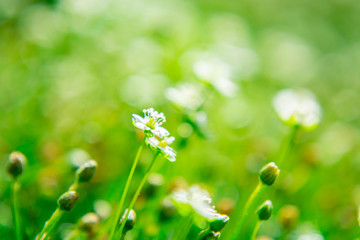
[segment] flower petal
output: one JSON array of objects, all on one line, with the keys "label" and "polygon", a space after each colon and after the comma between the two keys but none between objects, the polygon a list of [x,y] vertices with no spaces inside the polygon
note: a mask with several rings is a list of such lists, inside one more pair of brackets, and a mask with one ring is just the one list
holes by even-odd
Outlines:
[{"label": "flower petal", "polygon": [[158,126],[153,130],[153,133],[161,138],[166,137],[166,136],[170,135],[169,131],[166,129],[162,127]]},{"label": "flower petal", "polygon": [[176,154],[175,150],[168,146],[164,147],[166,148],[160,148],[162,153],[163,153],[164,158],[165,158],[170,161],[173,162],[177,161],[176,160]]}]

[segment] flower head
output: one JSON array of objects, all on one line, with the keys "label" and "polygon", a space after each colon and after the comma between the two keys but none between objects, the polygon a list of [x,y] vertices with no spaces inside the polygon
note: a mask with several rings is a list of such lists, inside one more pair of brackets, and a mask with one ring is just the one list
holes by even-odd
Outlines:
[{"label": "flower head", "polygon": [[165,93],[166,98],[173,102],[175,104],[179,106],[187,109],[194,110],[198,109],[203,103],[204,102],[204,98],[201,93],[201,88],[197,85],[192,84],[188,83],[184,83],[175,88],[172,87],[167,89]]},{"label": "flower head", "polygon": [[176,160],[176,151],[168,145],[172,144],[175,139],[174,137],[170,136],[166,136],[162,137],[154,136],[155,137],[147,138],[146,141],[147,145],[152,149],[160,152],[163,156],[163,157],[172,162],[175,162]]},{"label": "flower head", "polygon": [[214,56],[209,56],[199,60],[194,63],[193,69],[196,76],[202,80],[212,85],[218,92],[227,97],[234,97],[239,87],[231,80],[232,70],[230,66],[223,61],[218,58]]},{"label": "flower head", "polygon": [[299,125],[304,128],[310,129],[314,128],[319,124],[321,116],[321,108],[317,101],[312,93],[307,90],[303,89],[294,90],[292,89],[286,89],[279,92],[275,97],[273,101],[273,105],[276,112],[280,118],[285,124],[290,125]]},{"label": "flower head", "polygon": [[212,200],[209,194],[206,190],[202,189],[197,185],[194,185],[186,190],[180,189],[175,190],[172,194],[171,198],[177,208],[185,215],[187,215],[194,212],[208,220],[217,219],[219,214],[214,208],[211,204]]},{"label": "flower head", "polygon": [[163,113],[159,113],[152,108],[148,108],[150,109],[143,109],[144,117],[142,117],[136,114],[132,114],[132,121],[134,126],[139,129],[144,130],[144,132],[148,137],[152,137],[155,135],[161,137],[163,137],[169,135],[169,132],[164,128],[160,126],[166,121],[166,119]]}]

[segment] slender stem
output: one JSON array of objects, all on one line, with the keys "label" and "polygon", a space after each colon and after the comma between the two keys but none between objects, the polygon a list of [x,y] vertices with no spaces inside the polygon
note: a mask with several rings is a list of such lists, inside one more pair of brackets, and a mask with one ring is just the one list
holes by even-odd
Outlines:
[{"label": "slender stem", "polygon": [[68,190],[71,191],[77,191],[79,187],[79,182],[77,178],[76,178],[74,182],[69,188]]},{"label": "slender stem", "polygon": [[123,230],[125,226],[125,224],[128,218],[128,216],[135,203],[136,199],[137,201],[138,196],[150,173],[154,163],[156,159],[160,152],[158,151],[154,156],[151,162],[146,171],[144,176],[135,193],[132,199],[128,208],[130,210],[126,211],[123,221],[122,219],[122,222],[119,231],[120,236],[124,235],[123,234]]},{"label": "slender stem", "polygon": [[261,221],[259,220],[258,220],[254,228],[252,235],[251,240],[255,240],[260,226],[261,225]]},{"label": "slender stem", "polygon": [[118,223],[121,216],[122,210],[125,200],[126,196],[128,192],[131,181],[135,170],[143,148],[146,138],[147,137],[144,137],[138,150],[134,161],[132,166],[123,191],[115,219],[114,219],[110,234],[109,240],[111,240],[114,238],[117,226]]},{"label": "slender stem", "polygon": [[13,219],[16,236],[16,238],[17,240],[21,240],[22,238],[21,234],[21,230],[19,214],[18,201],[17,199],[18,191],[20,188],[20,186],[17,180],[15,180],[17,179],[13,180],[11,187],[12,208]]},{"label": "slender stem", "polygon": [[48,221],[46,222],[44,227],[41,232],[38,236],[37,239],[40,240],[44,240],[48,238],[61,218],[64,212],[58,208],[57,208]]},{"label": "slender stem", "polygon": [[193,223],[193,215],[188,216],[185,222],[184,228],[181,230],[179,235],[178,240],[185,240],[190,230]]},{"label": "slender stem", "polygon": [[288,136],[284,138],[283,143],[280,149],[277,161],[278,166],[281,167],[281,166],[289,153],[294,144],[294,140],[297,132],[299,128],[299,125],[293,125]]},{"label": "slender stem", "polygon": [[249,213],[249,211],[253,204],[255,200],[263,188],[264,186],[260,181],[259,183],[254,190],[248,199],[246,203],[241,217],[233,235],[232,239],[237,239],[239,234],[241,233],[241,231],[244,222]]}]

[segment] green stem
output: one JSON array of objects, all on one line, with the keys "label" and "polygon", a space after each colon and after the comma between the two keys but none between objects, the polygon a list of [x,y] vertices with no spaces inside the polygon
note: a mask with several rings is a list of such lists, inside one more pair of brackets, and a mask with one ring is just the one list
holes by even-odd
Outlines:
[{"label": "green stem", "polygon": [[293,125],[291,128],[289,135],[283,140],[283,143],[280,149],[277,161],[277,164],[280,168],[283,163],[283,162],[286,158],[290,152],[290,151],[294,144],[294,140],[297,132],[299,128],[299,125]]},{"label": "green stem", "polygon": [[13,219],[16,236],[16,238],[17,240],[21,240],[22,238],[21,234],[21,230],[19,214],[18,201],[17,199],[18,191],[20,188],[20,186],[17,180],[15,180],[12,182],[11,189],[12,207]]},{"label": "green stem", "polygon": [[125,224],[128,218],[128,216],[135,203],[136,199],[137,201],[138,196],[150,173],[154,163],[156,159],[160,152],[158,151],[154,156],[151,162],[146,171],[144,176],[135,193],[132,199],[128,208],[126,208],[130,210],[128,212],[127,210],[123,220],[122,221],[119,231],[120,236],[124,235],[123,234],[123,230],[125,226]]},{"label": "green stem", "polygon": [[233,235],[232,239],[238,239],[240,233],[244,222],[249,213],[250,209],[252,206],[255,200],[263,188],[264,186],[260,181],[259,183],[254,190],[248,199],[246,203],[241,217]]},{"label": "green stem", "polygon": [[135,170],[141,153],[143,149],[144,144],[146,139],[146,137],[144,137],[138,150],[134,161],[132,166],[123,191],[122,195],[117,212],[115,219],[114,219],[110,234],[109,240],[115,239],[114,238],[115,234],[118,223],[121,216],[122,210],[129,187]]},{"label": "green stem", "polygon": [[64,212],[58,208],[57,208],[48,221],[46,222],[44,227],[41,232],[38,236],[37,239],[40,240],[46,240],[51,234],[51,233],[54,229],[61,218]]},{"label": "green stem", "polygon": [[181,230],[179,235],[178,240],[185,240],[190,230],[193,223],[193,216],[191,215],[186,219],[184,228]]},{"label": "green stem", "polygon": [[78,179],[75,179],[74,183],[69,187],[68,191],[73,191],[77,192],[77,191],[79,187],[79,183]]},{"label": "green stem", "polygon": [[260,226],[261,225],[261,221],[259,220],[258,220],[254,228],[252,235],[251,240],[255,240]]}]

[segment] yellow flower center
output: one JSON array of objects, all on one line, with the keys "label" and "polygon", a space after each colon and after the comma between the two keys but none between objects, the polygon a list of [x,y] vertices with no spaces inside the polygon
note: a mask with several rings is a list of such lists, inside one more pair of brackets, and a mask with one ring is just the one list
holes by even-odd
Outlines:
[{"label": "yellow flower center", "polygon": [[164,148],[169,145],[167,143],[165,140],[161,140],[163,141],[159,141],[161,142],[157,145],[160,147]]},{"label": "yellow flower center", "polygon": [[150,128],[153,129],[155,128],[156,120],[155,118],[151,118],[147,123],[146,125]]}]

